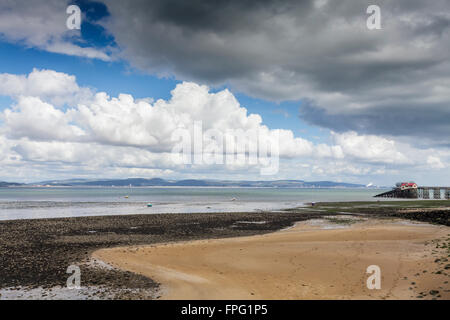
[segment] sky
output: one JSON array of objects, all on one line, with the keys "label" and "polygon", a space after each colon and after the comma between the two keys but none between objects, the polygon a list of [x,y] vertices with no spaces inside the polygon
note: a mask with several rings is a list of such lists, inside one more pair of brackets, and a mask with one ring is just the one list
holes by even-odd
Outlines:
[{"label": "sky", "polygon": [[[389,186],[398,181],[414,181],[421,185],[450,185],[450,2],[446,0],[429,2],[408,0],[386,1],[345,0],[339,1],[315,0],[294,1],[282,0],[174,0],[130,1],[0,0],[0,181],[31,182],[54,179],[87,178],[141,178],[257,180],[295,179],[311,181],[328,180]],[[81,29],[69,29],[66,24],[72,13],[66,11],[69,5],[77,5],[81,11]],[[375,3],[380,9],[380,29],[369,28],[367,8]],[[189,141],[191,155],[202,154],[196,161],[185,162],[179,153],[180,141]],[[258,134],[245,137],[243,149],[224,137],[240,132]],[[244,155],[240,162],[228,160],[227,155]],[[264,168],[276,164],[276,169],[264,174]],[[203,135],[197,136],[194,127],[199,124]],[[258,160],[250,161],[250,152],[256,152]],[[264,142],[269,145],[270,153],[262,152]]]}]

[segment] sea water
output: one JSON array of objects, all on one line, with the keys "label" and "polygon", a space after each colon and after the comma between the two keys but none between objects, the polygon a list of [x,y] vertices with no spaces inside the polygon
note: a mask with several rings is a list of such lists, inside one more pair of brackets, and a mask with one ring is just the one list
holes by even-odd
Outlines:
[{"label": "sea water", "polygon": [[[89,216],[140,214],[169,213],[220,212],[247,212],[273,210],[289,208],[301,206],[308,202],[331,201],[376,201],[373,196],[386,190],[370,189],[319,188],[246,188],[200,187],[135,187],[131,188],[109,187],[18,187],[16,188],[0,188],[0,220]],[[151,207],[146,206],[151,203]]]}]

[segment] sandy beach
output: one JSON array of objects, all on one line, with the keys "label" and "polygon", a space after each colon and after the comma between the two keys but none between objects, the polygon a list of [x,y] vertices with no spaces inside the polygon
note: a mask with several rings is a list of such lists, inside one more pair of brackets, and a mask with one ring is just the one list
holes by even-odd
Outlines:
[{"label": "sandy beach", "polygon": [[[190,241],[174,243],[102,249],[94,252],[93,256],[118,268],[146,276],[160,283],[162,299],[450,299],[447,253],[439,244],[447,241],[450,235],[450,227],[393,219],[359,219],[350,223],[332,223],[321,218],[297,223],[294,227],[267,234],[234,238]],[[366,267],[377,264],[381,270],[381,289],[369,290],[366,285],[367,278]]]}]

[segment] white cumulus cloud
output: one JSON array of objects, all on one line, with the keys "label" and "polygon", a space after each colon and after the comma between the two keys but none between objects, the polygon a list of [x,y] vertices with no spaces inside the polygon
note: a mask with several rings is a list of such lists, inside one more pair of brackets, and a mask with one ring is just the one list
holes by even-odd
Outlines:
[{"label": "white cumulus cloud", "polygon": [[43,100],[59,106],[66,103],[71,104],[78,103],[85,99],[89,99],[92,95],[91,89],[85,88],[80,88],[77,83],[75,76],[52,70],[44,70],[34,69],[27,75],[19,75],[4,73],[0,73],[0,95],[4,95],[16,98],[23,96],[30,96],[37,97]]}]

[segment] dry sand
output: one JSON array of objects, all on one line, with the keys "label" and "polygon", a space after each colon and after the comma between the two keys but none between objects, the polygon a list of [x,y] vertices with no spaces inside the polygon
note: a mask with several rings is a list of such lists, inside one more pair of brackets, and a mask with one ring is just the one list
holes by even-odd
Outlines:
[{"label": "dry sand", "polygon": [[[162,284],[162,299],[414,299],[424,293],[423,299],[450,299],[449,277],[446,273],[438,274],[433,273],[443,268],[434,262],[438,256],[447,255],[444,249],[436,249],[431,240],[449,238],[450,227],[399,221],[368,220],[344,226],[340,224],[329,225],[323,220],[312,220],[299,223],[288,229],[264,235],[212,240],[205,240],[146,246],[125,247],[97,250],[93,256],[116,267],[144,275]],[[367,278],[366,269],[370,264],[381,267],[381,290],[369,290],[366,285]],[[432,289],[440,292],[433,295],[429,294]]]}]

